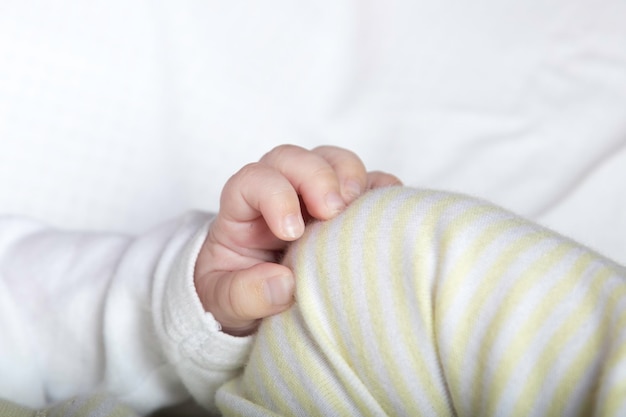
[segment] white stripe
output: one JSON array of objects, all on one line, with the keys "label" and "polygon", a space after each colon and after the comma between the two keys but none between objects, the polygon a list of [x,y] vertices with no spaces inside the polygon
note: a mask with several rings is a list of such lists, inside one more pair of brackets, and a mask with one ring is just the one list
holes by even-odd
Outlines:
[{"label": "white stripe", "polygon": [[[484,341],[489,330],[489,324],[498,320],[498,315],[502,307],[501,302],[517,282],[517,279],[527,271],[529,265],[541,258],[545,252],[551,250],[556,246],[556,242],[550,241],[541,241],[521,254],[508,266],[507,270],[492,283],[487,283],[488,294],[478,294],[477,291],[483,288],[487,280],[492,278],[489,271],[508,247],[527,237],[535,231],[524,227],[509,231],[493,243],[483,258],[477,260],[458,290],[460,296],[447,313],[451,316],[451,324],[446,324],[452,341],[454,335],[461,331],[471,335],[465,348],[467,353],[458,372],[461,376],[460,387],[462,402],[457,409],[466,413],[472,413],[472,406],[473,398],[477,384],[482,384],[482,392],[489,392],[488,380],[482,381],[477,381],[478,367],[486,367],[486,375],[493,375],[493,367],[497,360],[498,351],[493,352],[493,346],[483,346]],[[520,314],[527,314],[538,301],[520,305],[514,316]],[[492,349],[488,356],[490,360],[486,363],[480,363],[476,360],[482,355],[485,349]],[[477,313],[474,317],[468,317],[469,308],[480,303]],[[514,331],[513,326],[504,326],[502,337],[507,337],[509,333]],[[450,346],[449,350],[458,349],[458,346]]]},{"label": "white stripe", "polygon": [[[587,296],[584,291],[579,288],[568,294],[566,303],[555,304],[549,314],[536,330],[532,339],[524,341],[525,348],[524,355],[518,360],[518,365],[513,373],[514,377],[508,381],[507,387],[503,392],[498,406],[494,415],[505,415],[510,414],[525,388],[528,378],[536,376],[538,371],[544,375],[544,388],[539,397],[526,400],[536,405],[534,411],[536,416],[541,416],[546,413],[546,408],[552,400],[551,395],[559,381],[558,376],[567,369],[594,330],[589,325],[594,315],[589,315],[587,324],[582,323],[577,332],[570,335],[559,355],[559,359],[550,370],[537,368],[537,362],[543,358],[544,350],[550,343],[554,342],[553,337],[578,309]],[[558,269],[551,271],[542,278],[554,285],[558,285],[561,280],[569,280],[573,278],[566,274],[576,260],[569,257],[568,262],[560,264]],[[507,350],[511,343],[511,338],[516,336],[509,331],[494,348],[498,353],[492,364],[495,370],[500,361],[506,360]],[[528,311],[521,313],[523,317],[531,313],[533,308],[547,297],[550,291],[549,287],[543,288],[539,286],[528,294],[527,298],[533,301]],[[560,276],[559,280],[551,279]],[[514,329],[515,326],[507,326]]]}]

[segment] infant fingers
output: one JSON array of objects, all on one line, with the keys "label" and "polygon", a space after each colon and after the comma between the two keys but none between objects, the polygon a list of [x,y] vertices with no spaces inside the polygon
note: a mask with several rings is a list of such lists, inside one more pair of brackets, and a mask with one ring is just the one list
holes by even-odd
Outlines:
[{"label": "infant fingers", "polygon": [[402,185],[402,182],[396,177],[394,175],[379,171],[372,171],[367,174],[367,189],[371,189],[383,187],[388,186],[398,185]]},{"label": "infant fingers", "polygon": [[235,271],[228,271],[204,281],[203,293],[199,293],[202,302],[206,309],[212,313],[215,318],[222,326],[223,331],[232,335],[242,336],[253,333],[258,326],[258,320],[265,317],[276,314],[286,309],[292,304],[295,284],[292,272],[285,266],[272,263],[260,263],[249,268]]},{"label": "infant fingers", "polygon": [[367,183],[367,175],[365,166],[359,157],[351,151],[333,146],[320,146],[311,151],[323,157],[334,170],[339,182],[342,196],[344,200],[349,203],[355,199],[366,189]]},{"label": "infant fingers", "polygon": [[263,157],[260,162],[272,167],[285,176],[301,196],[308,211],[314,217],[320,219],[329,219],[344,209],[346,204],[342,196],[338,177],[335,168],[321,155],[293,145],[282,145],[272,150]]},{"label": "infant fingers", "polygon": [[[236,235],[251,238],[238,241],[241,245],[250,246],[242,242],[251,240],[259,243],[259,229],[255,226],[262,217],[273,235],[282,240],[289,241],[297,239],[304,232],[304,222],[299,197],[300,195],[308,213],[317,219],[328,219],[334,217],[366,189],[401,183],[395,176],[379,172],[367,173],[362,161],[352,151],[330,146],[317,147],[311,151],[292,145],[281,145],[263,156],[259,162],[245,166],[228,181],[223,190],[219,217],[224,220],[248,227],[243,234],[238,227]],[[267,246],[267,241],[263,240],[263,245]]]},{"label": "infant fingers", "polygon": [[262,216],[273,234],[280,239],[289,241],[297,238],[304,232],[304,221],[302,217],[298,195],[289,180],[273,168],[261,163],[253,163],[246,166],[229,179],[222,192],[220,214],[224,220],[240,223],[253,221]]}]

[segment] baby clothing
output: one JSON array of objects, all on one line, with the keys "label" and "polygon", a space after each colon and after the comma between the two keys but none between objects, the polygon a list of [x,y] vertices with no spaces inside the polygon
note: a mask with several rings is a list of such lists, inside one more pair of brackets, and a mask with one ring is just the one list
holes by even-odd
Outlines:
[{"label": "baby clothing", "polygon": [[[235,338],[222,334],[211,316],[203,313],[193,287],[193,263],[205,236],[210,218],[192,213],[138,238],[55,232],[27,220],[3,235],[0,248],[5,260],[1,283],[12,297],[0,303],[3,335],[17,342],[0,348],[31,346],[22,356],[0,355],[15,362],[2,364],[6,370],[22,367],[23,373],[13,371],[15,392],[29,383],[38,388],[28,391],[48,400],[63,399],[63,390],[93,390],[88,381],[104,377],[100,387],[114,396],[81,395],[37,411],[0,400],[0,411],[11,417],[49,416],[112,417],[134,415],[121,402],[144,414],[159,405],[183,400],[190,394],[211,411],[216,389],[218,407],[225,416],[328,415],[365,416],[617,416],[626,414],[626,273],[623,267],[568,239],[484,201],[444,192],[394,187],[369,192],[332,221],[310,224],[304,237],[291,246],[283,260],[297,274],[296,303],[289,311],[263,321],[244,371],[239,372],[253,338]],[[100,308],[104,334],[81,316],[81,309],[95,306],[79,298],[100,284],[106,296]],[[27,269],[24,264],[35,253],[68,262],[45,263],[47,274],[36,264]],[[60,325],[71,314],[92,331],[82,335]],[[55,276],[75,276],[71,288],[55,285]],[[52,343],[49,353],[33,351],[38,341]],[[56,329],[58,336],[36,330],[38,325]],[[90,280],[81,280],[91,269],[101,271]],[[43,408],[35,398],[21,403]],[[103,275],[102,262],[116,266]],[[120,333],[125,328],[136,331],[134,337]],[[30,272],[26,280],[11,271]],[[67,356],[73,365],[54,361]],[[91,342],[102,350],[88,351]],[[82,367],[85,380],[77,379]],[[92,363],[93,356],[107,358]],[[145,305],[145,311],[130,306]]]},{"label": "baby clothing", "polygon": [[289,311],[263,321],[244,372],[218,390],[217,404],[226,416],[592,416],[626,416],[626,269],[568,239],[484,201],[442,192],[394,187],[369,193],[332,221],[310,225],[305,236],[291,247],[284,262],[295,270],[297,281],[296,303]]},{"label": "baby clothing", "polygon": [[214,393],[222,383],[236,375],[247,357],[252,337],[233,337],[221,332],[220,327],[211,314],[205,312],[195,290],[193,275],[196,258],[207,232],[211,217],[201,213],[189,213],[135,237],[120,234],[59,231],[27,219],[8,216],[0,217],[0,376],[0,397],[29,407],[40,408],[95,391],[106,392],[141,414],[193,398],[209,410],[214,409]]},{"label": "baby clothing", "polygon": [[40,410],[36,410],[7,401],[0,401],[0,416],[5,417],[137,417],[136,413],[113,398],[101,393],[76,397],[52,406]]}]

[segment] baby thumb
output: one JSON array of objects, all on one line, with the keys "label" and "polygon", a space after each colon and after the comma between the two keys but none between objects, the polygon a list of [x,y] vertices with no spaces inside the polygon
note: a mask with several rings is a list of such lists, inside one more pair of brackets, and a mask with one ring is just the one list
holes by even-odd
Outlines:
[{"label": "baby thumb", "polygon": [[271,263],[261,263],[246,269],[229,272],[221,276],[215,283],[211,296],[212,300],[207,304],[211,306],[210,311],[221,325],[224,332],[235,335],[249,334],[254,332],[258,324],[258,320],[278,313],[286,309],[292,304],[295,284],[293,275],[290,269],[282,265]]}]

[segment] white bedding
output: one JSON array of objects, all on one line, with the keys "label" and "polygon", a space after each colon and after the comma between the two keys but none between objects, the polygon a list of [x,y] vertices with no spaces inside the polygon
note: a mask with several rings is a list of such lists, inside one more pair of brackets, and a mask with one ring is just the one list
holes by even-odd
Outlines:
[{"label": "white bedding", "polygon": [[279,143],[293,143],[308,147],[328,142],[355,150],[371,168],[394,172],[410,185],[456,190],[484,197],[568,235],[626,264],[626,1],[558,0],[481,1],[349,0],[234,2],[122,0],[97,1],[65,0],[55,2],[0,0],[0,191],[0,213],[28,214],[60,226],[139,231],[190,208],[217,209],[220,188],[231,173]]}]

